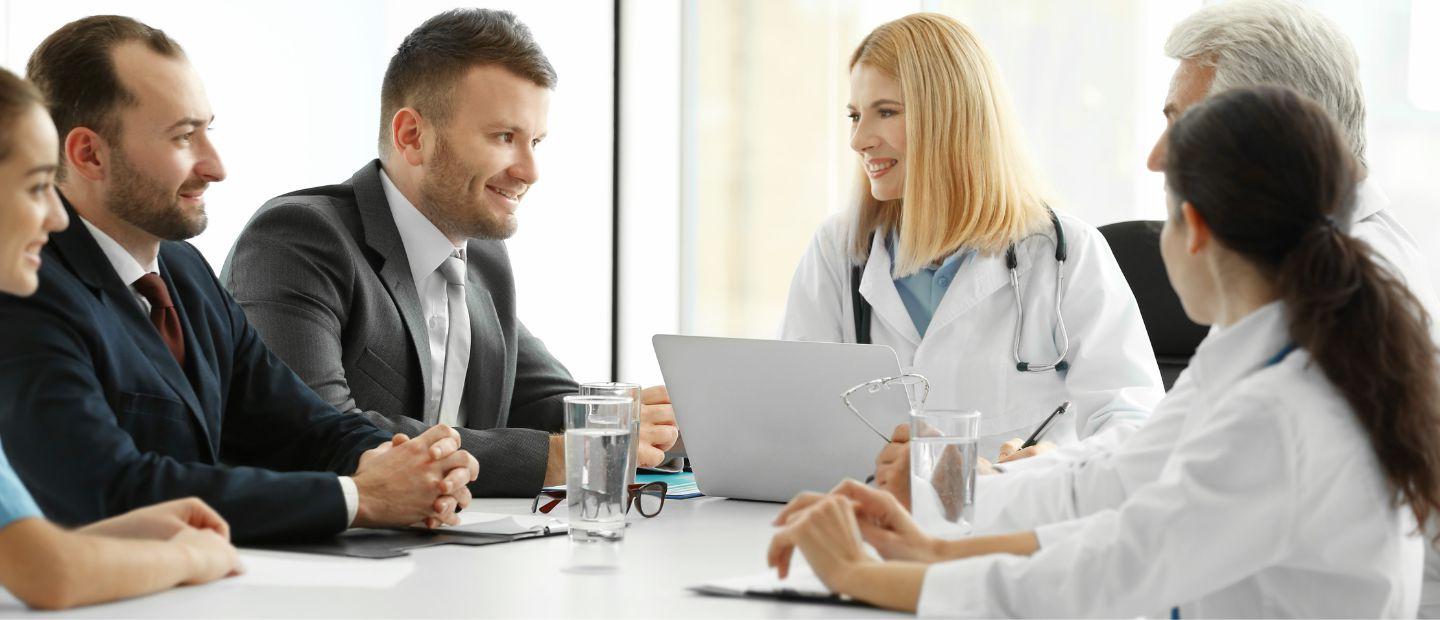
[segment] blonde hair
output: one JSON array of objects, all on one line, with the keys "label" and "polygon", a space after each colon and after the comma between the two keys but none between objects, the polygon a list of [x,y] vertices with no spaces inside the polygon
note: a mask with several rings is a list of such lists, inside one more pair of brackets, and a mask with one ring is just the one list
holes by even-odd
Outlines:
[{"label": "blonde hair", "polygon": [[868,177],[862,173],[852,257],[860,264],[869,256],[871,231],[882,235],[898,230],[899,241],[893,274],[904,277],[966,245],[986,254],[996,254],[1048,221],[1044,200],[1034,179],[1007,94],[991,59],[976,36],[961,23],[943,14],[917,13],[879,26],[862,41],[850,59],[850,69],[861,63],[899,81],[906,111],[905,188],[901,200],[877,201],[872,196]]}]

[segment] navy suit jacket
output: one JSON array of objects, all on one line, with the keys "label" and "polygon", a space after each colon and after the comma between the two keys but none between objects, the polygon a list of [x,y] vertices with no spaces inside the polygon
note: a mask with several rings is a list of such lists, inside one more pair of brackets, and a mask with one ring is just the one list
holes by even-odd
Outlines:
[{"label": "navy suit jacket", "polygon": [[346,529],[346,509],[337,476],[353,472],[362,453],[389,438],[363,416],[340,413],[321,399],[269,351],[198,251],[186,242],[164,242],[158,264],[183,325],[187,353],[184,368],[174,360],[149,319],[68,203],[71,223],[44,249],[39,292],[27,299],[0,294],[0,432],[8,457],[47,516],[66,525],[90,522],[160,501],[193,495],[202,498],[228,519],[237,542],[290,539],[332,534]]}]

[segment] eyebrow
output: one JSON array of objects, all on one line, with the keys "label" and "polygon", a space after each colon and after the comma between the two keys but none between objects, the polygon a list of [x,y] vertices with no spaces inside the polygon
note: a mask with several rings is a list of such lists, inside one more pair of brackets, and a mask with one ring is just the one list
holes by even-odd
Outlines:
[{"label": "eyebrow", "polygon": [[[876,108],[882,105],[895,105],[903,107],[904,103],[894,100],[884,99],[874,101],[870,105],[871,109]],[[853,104],[847,104],[846,108],[853,111],[855,108]]]},{"label": "eyebrow", "polygon": [[58,166],[54,164],[41,164],[43,165],[36,166],[26,171],[25,176],[41,173],[50,173],[55,172],[58,168]]},{"label": "eyebrow", "polygon": [[216,118],[212,115],[208,121],[207,120],[191,117],[187,117],[180,120],[166,128],[165,132],[169,132],[184,127],[189,126],[193,128],[197,128],[205,126],[212,122]]},{"label": "eyebrow", "polygon": [[[502,121],[489,126],[488,131],[498,130],[512,133],[521,134],[527,133],[526,130],[519,126],[514,124]],[[536,133],[535,138],[543,138],[548,137],[548,132],[537,134]]]}]

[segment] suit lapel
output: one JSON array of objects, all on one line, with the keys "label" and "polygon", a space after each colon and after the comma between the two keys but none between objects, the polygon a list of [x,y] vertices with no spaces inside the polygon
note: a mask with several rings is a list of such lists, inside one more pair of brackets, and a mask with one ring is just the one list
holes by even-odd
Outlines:
[{"label": "suit lapel", "polygon": [[[187,406],[207,436],[207,444],[212,445],[208,438],[209,432],[204,413],[184,370],[173,357],[161,338],[159,333],[134,298],[130,288],[122,282],[86,227],[78,222],[79,216],[67,201],[64,205],[72,222],[71,226],[53,237],[52,243],[76,276],[96,293],[98,299],[112,314],[118,317],[126,338],[140,351],[153,372],[161,378]],[[195,346],[192,330],[186,327],[187,347]],[[171,291],[172,299],[176,299],[174,289],[172,284]]]},{"label": "suit lapel", "polygon": [[[167,266],[162,253],[159,263],[160,274],[165,281],[181,322],[185,340],[186,360],[187,368],[182,371],[188,373],[189,380],[184,383],[187,390],[181,393],[186,403],[196,415],[211,451],[211,457],[218,462],[219,446],[219,432],[211,432],[219,423],[220,402],[211,402],[212,407],[207,409],[199,401],[199,393],[219,397],[219,381],[214,366],[210,363],[210,351],[201,345],[198,339],[197,321],[193,320],[175,283],[173,273]],[[178,368],[172,356],[167,355],[165,359]],[[195,386],[204,388],[196,391]]]},{"label": "suit lapel", "polygon": [[[374,159],[351,178],[362,223],[365,244],[384,259],[379,274],[382,281],[397,306],[416,355],[422,378],[422,385],[429,387],[433,371],[430,363],[428,337],[419,298],[404,249],[380,181],[380,163]],[[436,423],[429,407],[424,407],[427,426]]]},{"label": "suit lapel", "polygon": [[466,427],[481,429],[495,428],[503,425],[500,399],[503,392],[500,385],[505,367],[506,347],[503,331],[495,311],[495,305],[477,264],[486,257],[475,243],[470,243],[467,252],[467,279],[466,294],[471,326],[471,348],[462,407],[470,414]]}]

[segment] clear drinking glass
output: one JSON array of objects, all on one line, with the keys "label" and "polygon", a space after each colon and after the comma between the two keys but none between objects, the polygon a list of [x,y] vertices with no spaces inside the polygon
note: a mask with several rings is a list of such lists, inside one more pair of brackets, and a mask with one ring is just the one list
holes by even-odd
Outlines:
[{"label": "clear drinking glass", "polygon": [[634,401],[630,397],[613,396],[573,395],[564,397],[566,439],[567,497],[570,537],[576,541],[620,541],[624,536],[627,487],[625,474],[630,448]]},{"label": "clear drinking glass", "polygon": [[633,421],[631,427],[631,438],[629,453],[629,460],[626,466],[626,485],[634,485],[638,462],[639,430],[640,426],[642,405],[641,394],[641,386],[633,383],[615,382],[592,382],[579,385],[579,395],[586,395],[621,396],[633,399],[634,404]]},{"label": "clear drinking glass", "polygon": [[967,534],[972,531],[974,494],[978,448],[980,413],[975,411],[931,410],[911,412],[911,503],[913,516],[923,527],[947,533]]}]

